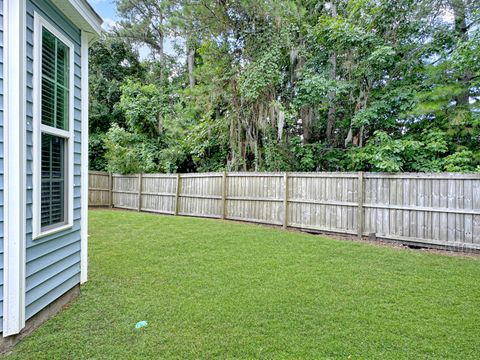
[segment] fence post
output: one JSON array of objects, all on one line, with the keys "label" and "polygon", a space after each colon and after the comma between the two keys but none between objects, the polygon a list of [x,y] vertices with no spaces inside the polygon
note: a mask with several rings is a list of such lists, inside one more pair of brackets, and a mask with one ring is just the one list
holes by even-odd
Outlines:
[{"label": "fence post", "polygon": [[363,237],[364,225],[364,211],[363,207],[364,201],[364,175],[363,171],[358,173],[357,194],[357,200],[358,204],[357,211],[357,233],[359,237]]},{"label": "fence post", "polygon": [[108,206],[111,208],[113,208],[113,177],[111,172],[108,173],[109,178],[108,183],[108,192],[109,190],[108,199]]},{"label": "fence post", "polygon": [[177,173],[176,181],[176,185],[175,204],[175,215],[176,217],[179,213],[179,211],[180,203],[179,205],[180,187],[181,183],[180,174]]},{"label": "fence post", "polygon": [[288,195],[289,191],[288,186],[288,172],[285,172],[284,175],[284,190],[283,213],[284,213],[283,226],[284,229],[287,229],[288,225]]},{"label": "fence post", "polygon": [[227,215],[226,199],[227,191],[227,173],[228,172],[224,171],[222,177],[222,219],[226,219]]},{"label": "fence post", "polygon": [[142,173],[139,173],[138,176],[138,209],[139,213],[141,211],[142,199]]}]

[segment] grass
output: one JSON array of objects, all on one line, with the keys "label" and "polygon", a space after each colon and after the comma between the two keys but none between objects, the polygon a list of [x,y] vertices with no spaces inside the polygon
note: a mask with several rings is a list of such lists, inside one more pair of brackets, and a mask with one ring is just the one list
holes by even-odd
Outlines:
[{"label": "grass", "polygon": [[[82,289],[81,298],[18,345],[8,359],[51,359],[234,358],[323,358],[358,359],[478,358],[480,351],[480,262],[477,258],[466,258],[346,241],[247,224],[119,211],[90,211],[90,280]],[[145,319],[149,325],[142,330],[134,330],[134,324]]]}]

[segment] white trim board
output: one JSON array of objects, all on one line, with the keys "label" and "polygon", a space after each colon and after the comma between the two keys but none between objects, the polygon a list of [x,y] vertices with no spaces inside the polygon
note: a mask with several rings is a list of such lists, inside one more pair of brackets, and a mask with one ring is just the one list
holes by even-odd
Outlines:
[{"label": "white trim board", "polygon": [[[74,46],[72,42],[58,30],[55,26],[50,23],[37,12],[34,12],[34,37],[33,74],[33,135],[32,139],[33,167],[32,175],[33,179],[32,220],[33,226],[33,240],[64,230],[71,228],[73,226],[74,178],[74,74],[75,65],[74,60]],[[67,131],[47,126],[41,124],[41,100],[40,102],[41,90],[42,31],[43,27],[49,31],[69,48],[69,110],[68,129]],[[65,214],[67,218],[66,224],[46,231],[42,231],[41,226],[41,150],[41,136],[42,132],[47,133],[65,138],[67,143],[67,189],[65,197],[67,202],[67,206]]]},{"label": "white trim board", "polygon": [[26,140],[25,121],[25,76],[26,72],[25,57],[25,46],[26,0],[4,0],[4,75],[5,88],[4,99],[5,103],[4,110],[4,202],[4,270],[3,337],[18,334],[25,325],[25,241],[26,185],[25,171],[26,165],[24,144]]},{"label": "white trim board", "polygon": [[89,149],[88,150],[89,126],[89,88],[88,65],[89,60],[88,56],[89,40],[89,34],[82,30],[81,37],[81,276],[80,280],[81,284],[85,283],[88,278],[88,177],[89,179],[88,171]]}]

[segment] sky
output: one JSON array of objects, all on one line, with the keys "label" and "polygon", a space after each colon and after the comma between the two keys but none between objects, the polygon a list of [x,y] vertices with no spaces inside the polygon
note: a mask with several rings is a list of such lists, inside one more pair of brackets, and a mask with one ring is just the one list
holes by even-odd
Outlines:
[{"label": "sky", "polygon": [[[114,4],[114,0],[88,0],[89,2],[95,10],[104,20],[103,27],[106,30],[108,30],[115,25],[119,18],[116,11],[116,5]],[[165,52],[170,55],[175,55],[173,48],[172,42],[168,39],[166,39],[165,44]],[[145,58],[149,56],[149,51],[147,47],[139,47],[140,58]]]},{"label": "sky", "polygon": [[115,5],[112,0],[89,0],[89,2],[99,15],[103,18],[104,22],[103,26],[107,29],[110,26],[114,25],[118,18]]}]

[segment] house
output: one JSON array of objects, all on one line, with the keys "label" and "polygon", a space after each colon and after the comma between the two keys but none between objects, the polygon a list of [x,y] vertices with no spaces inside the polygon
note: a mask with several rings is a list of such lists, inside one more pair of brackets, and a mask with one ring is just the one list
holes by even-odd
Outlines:
[{"label": "house", "polygon": [[102,21],[85,0],[0,0],[0,273],[0,329],[4,341],[21,336],[78,293],[79,285],[87,280],[88,117],[88,46],[100,34]]}]

